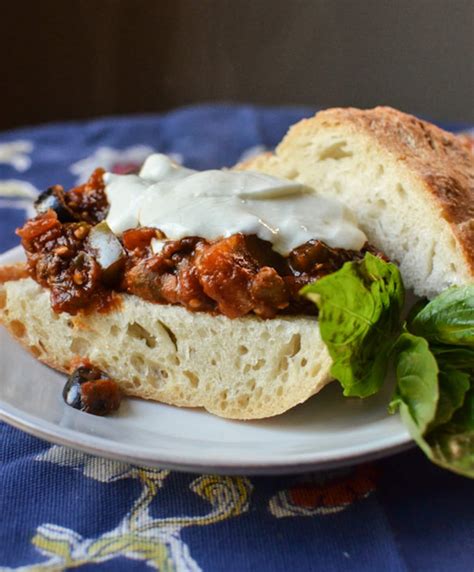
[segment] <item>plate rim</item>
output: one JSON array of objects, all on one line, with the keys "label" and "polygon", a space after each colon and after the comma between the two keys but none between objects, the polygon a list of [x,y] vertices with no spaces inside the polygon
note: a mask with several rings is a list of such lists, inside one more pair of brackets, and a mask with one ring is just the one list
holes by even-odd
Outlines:
[{"label": "plate rim", "polygon": [[[0,400],[0,420],[29,434],[54,444],[68,447],[97,456],[137,465],[156,467],[188,472],[242,475],[273,475],[292,474],[331,469],[355,464],[395,454],[413,447],[414,443],[406,429],[397,434],[359,446],[356,451],[349,449],[339,448],[340,453],[306,453],[300,453],[301,459],[297,456],[288,462],[283,459],[261,462],[236,460],[235,462],[223,461],[208,455],[203,461],[188,453],[183,456],[177,453],[161,451],[158,458],[150,456],[150,450],[132,452],[130,445],[122,444],[122,449],[117,449],[117,443],[102,437],[87,434],[80,431],[56,425],[39,417],[23,412],[3,400]],[[18,246],[0,254],[0,263],[22,255],[22,247]]]},{"label": "plate rim", "polygon": [[[190,461],[184,460],[191,455],[167,454],[162,452],[159,459],[138,453],[125,452],[116,448],[117,444],[104,438],[84,434],[78,431],[62,427],[46,422],[45,425],[51,425],[51,429],[42,425],[41,421],[34,422],[34,416],[14,414],[15,408],[0,400],[0,420],[33,436],[54,444],[64,446],[99,457],[136,465],[194,473],[209,473],[231,475],[273,475],[294,474],[338,468],[353,465],[399,453],[414,447],[414,442],[407,432],[403,432],[397,437],[392,437],[389,444],[382,446],[372,443],[364,448],[358,447],[359,452],[340,455],[335,459],[330,453],[319,454],[303,454],[302,457],[312,457],[288,463],[282,459],[269,462],[223,462],[209,457],[204,461],[195,458]],[[132,446],[126,446],[127,450]]]}]

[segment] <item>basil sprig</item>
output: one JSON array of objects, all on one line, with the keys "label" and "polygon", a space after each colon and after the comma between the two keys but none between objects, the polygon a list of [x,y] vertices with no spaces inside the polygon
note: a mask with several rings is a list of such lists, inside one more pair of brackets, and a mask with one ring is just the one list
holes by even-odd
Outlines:
[{"label": "basil sprig", "polygon": [[397,267],[368,253],[362,261],[346,263],[343,268],[305,287],[301,293],[316,303],[319,310],[319,324],[322,337],[327,346],[333,362],[331,373],[341,384],[346,396],[366,397],[378,392],[383,383],[390,363],[395,366],[397,385],[388,410],[393,413],[398,410],[412,437],[434,463],[458,473],[474,478],[474,285],[449,288],[432,301],[418,302],[412,309],[405,324],[400,320],[404,301],[404,287]]},{"label": "basil sprig", "polygon": [[[402,342],[397,345],[394,352],[397,375],[397,387],[390,406],[391,410],[399,409],[402,418],[408,427],[413,438],[433,462],[460,474],[474,478],[474,285],[449,288],[417,312],[410,315],[406,328],[410,332],[402,335],[413,340],[422,341],[425,358],[435,365],[438,371],[434,377],[434,366],[427,367],[420,361],[420,344],[407,351]],[[404,370],[404,366],[409,359],[416,360],[413,369],[415,375],[409,381]],[[424,406],[429,413],[422,417],[418,414],[417,408]]]}]

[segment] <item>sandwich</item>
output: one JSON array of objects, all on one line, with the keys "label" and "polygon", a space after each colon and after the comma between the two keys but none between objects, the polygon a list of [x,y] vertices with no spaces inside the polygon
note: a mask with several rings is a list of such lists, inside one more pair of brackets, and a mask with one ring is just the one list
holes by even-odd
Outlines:
[{"label": "sandwich", "polygon": [[26,266],[4,269],[0,297],[0,318],[13,335],[38,358],[54,368],[71,374],[78,366],[86,378],[94,367],[116,380],[125,394],[181,406],[200,407],[227,418],[252,419],[277,415],[308,399],[330,380],[331,358],[318,330],[316,306],[298,293],[302,287],[341,268],[346,262],[362,259],[368,251],[383,256],[369,244],[351,212],[337,200],[321,196],[303,184],[251,171],[193,171],[177,165],[163,155],[150,155],[138,174],[118,175],[96,170],[86,184],[66,192],[59,186],[51,187],[36,200],[37,215],[18,230],[26,256]]},{"label": "sandwich", "polygon": [[[370,110],[329,109],[293,126],[274,152],[258,156],[230,170],[197,172],[179,166],[160,154],[149,157],[138,174],[116,175],[97,169],[86,184],[66,192],[58,185],[47,190],[36,200],[37,215],[18,230],[26,256],[26,263],[0,269],[0,320],[15,338],[44,363],[66,373],[94,367],[116,380],[124,394],[180,406],[201,407],[214,414],[232,419],[255,419],[277,415],[307,400],[335,378],[342,383],[346,395],[364,397],[375,393],[381,386],[394,339],[399,336],[405,284],[419,296],[432,299],[447,289],[471,287],[474,277],[474,176],[472,154],[466,142],[425,122],[387,107]],[[345,311],[368,297],[369,316],[344,329]],[[363,340],[351,354],[344,353],[357,335]],[[379,336],[381,323],[387,336]]]}]

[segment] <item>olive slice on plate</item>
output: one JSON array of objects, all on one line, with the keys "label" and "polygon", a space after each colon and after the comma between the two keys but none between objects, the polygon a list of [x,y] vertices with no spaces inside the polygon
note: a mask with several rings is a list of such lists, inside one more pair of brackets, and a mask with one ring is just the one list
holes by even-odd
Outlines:
[{"label": "olive slice on plate", "polygon": [[103,416],[115,411],[119,408],[122,396],[120,389],[117,383],[96,367],[80,366],[73,371],[69,377],[63,389],[63,398],[66,404],[81,411],[95,415]]}]

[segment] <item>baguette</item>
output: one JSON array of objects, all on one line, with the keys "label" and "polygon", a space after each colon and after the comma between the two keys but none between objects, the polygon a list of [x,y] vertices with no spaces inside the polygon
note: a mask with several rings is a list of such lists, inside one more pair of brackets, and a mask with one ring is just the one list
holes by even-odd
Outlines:
[{"label": "baguette", "polygon": [[370,242],[382,250],[399,265],[405,284],[421,296],[433,297],[451,285],[468,284],[474,282],[474,158],[470,147],[465,140],[409,115],[387,107],[378,107],[372,110],[346,109],[330,109],[317,113],[315,117],[301,121],[291,128],[274,153],[263,154],[238,165],[238,169],[254,170],[299,181],[314,188],[319,192],[333,195],[346,204],[356,215]]},{"label": "baguette", "polygon": [[77,359],[85,358],[117,380],[125,394],[158,401],[178,406],[201,407],[216,415],[237,419],[254,419],[277,415],[308,399],[330,381],[331,358],[320,336],[317,319],[309,317],[280,317],[266,321],[252,315],[236,319],[202,313],[193,313],[180,306],[160,305],[147,302],[135,296],[123,295],[120,308],[106,314],[97,313],[73,317],[65,313],[55,314],[50,308],[49,292],[31,279],[8,280],[0,286],[0,320],[15,338],[40,360],[57,370],[71,372]]}]

